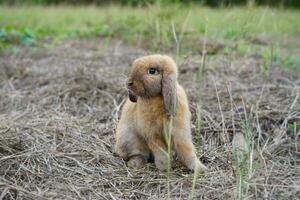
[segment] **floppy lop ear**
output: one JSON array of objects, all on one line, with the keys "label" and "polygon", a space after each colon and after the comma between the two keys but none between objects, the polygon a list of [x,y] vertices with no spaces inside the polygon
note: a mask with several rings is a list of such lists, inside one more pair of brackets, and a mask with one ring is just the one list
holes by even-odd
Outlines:
[{"label": "floppy lop ear", "polygon": [[128,91],[128,93],[130,101],[135,103],[136,101],[137,103],[137,96],[135,95],[130,91]]},{"label": "floppy lop ear", "polygon": [[175,73],[170,73],[172,74],[163,74],[162,85],[162,94],[163,98],[164,108],[167,114],[171,116],[175,116],[176,115],[177,107],[177,92],[176,88],[177,78]]}]

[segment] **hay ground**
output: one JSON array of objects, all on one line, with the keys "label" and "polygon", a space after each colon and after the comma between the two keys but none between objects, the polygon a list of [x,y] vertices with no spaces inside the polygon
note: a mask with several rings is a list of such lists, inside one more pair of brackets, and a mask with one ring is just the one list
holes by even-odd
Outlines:
[{"label": "hay ground", "polygon": [[[113,154],[114,132],[123,102],[126,97],[124,82],[132,60],[149,52],[126,45],[119,41],[114,41],[108,45],[102,41],[94,39],[86,40],[71,40],[50,49],[34,50],[23,48],[18,54],[6,53],[0,56],[0,199],[158,199],[167,198],[167,176],[156,170],[153,163],[149,163],[144,169],[137,170],[129,169],[121,159]],[[300,139],[299,135],[300,109],[300,73],[283,70],[278,66],[271,67],[269,71],[263,70],[263,58],[257,54],[242,56],[220,55],[213,58],[207,57],[203,78],[197,82],[196,74],[201,62],[201,55],[192,55],[181,59],[179,66],[179,81],[185,87],[189,97],[193,120],[193,135],[200,127],[195,125],[201,121],[201,140],[195,140],[202,160],[210,170],[198,178],[194,192],[195,199],[231,199],[239,197],[251,199],[300,199]],[[193,175],[175,161],[170,180],[170,199],[188,199],[191,190]],[[245,135],[247,146],[251,156],[238,163],[233,152],[233,141],[239,141],[241,134]]]}]

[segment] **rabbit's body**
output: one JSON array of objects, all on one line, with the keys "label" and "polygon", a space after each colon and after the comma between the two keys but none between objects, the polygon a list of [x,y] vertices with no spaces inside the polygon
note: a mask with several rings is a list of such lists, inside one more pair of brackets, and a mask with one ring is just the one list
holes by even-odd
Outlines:
[{"label": "rabbit's body", "polygon": [[[193,170],[198,166],[205,170],[205,166],[196,158],[195,150],[192,141],[190,130],[190,121],[191,115],[189,110],[187,98],[183,88],[179,85],[176,80],[172,89],[171,85],[159,90],[166,90],[153,96],[144,89],[148,87],[142,85],[143,91],[138,91],[138,84],[135,88],[136,93],[145,94],[145,96],[134,96],[134,101],[128,99],[124,105],[122,112],[121,118],[117,127],[116,134],[116,141],[115,150],[124,160],[128,160],[128,165],[135,167],[140,167],[148,160],[151,153],[154,155],[156,165],[161,171],[167,168],[167,158],[165,152],[167,148],[164,134],[168,134],[164,127],[170,122],[170,117],[173,116],[172,125],[172,147],[180,158],[189,169]],[[162,59],[162,58],[167,59],[168,63],[164,64],[175,64],[169,57],[156,55],[151,57],[144,57],[145,59],[142,66],[152,64],[147,62],[147,58],[155,61],[155,58]],[[177,101],[175,102],[168,103],[176,106],[175,113],[172,106],[168,112],[166,101],[167,97],[172,99]],[[147,83],[154,81],[150,84],[157,84],[153,77],[147,75],[145,79],[141,80]],[[171,95],[166,92],[168,89],[172,90],[176,93]],[[133,68],[133,74],[131,78],[133,79],[137,72],[135,72],[136,68]],[[162,84],[165,80],[161,80]]]}]

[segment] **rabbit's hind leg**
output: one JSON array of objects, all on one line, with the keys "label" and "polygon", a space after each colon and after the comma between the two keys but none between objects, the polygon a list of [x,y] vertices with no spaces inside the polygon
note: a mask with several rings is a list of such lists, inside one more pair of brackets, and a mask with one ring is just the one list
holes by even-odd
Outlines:
[{"label": "rabbit's hind leg", "polygon": [[127,165],[130,167],[135,168],[139,168],[144,166],[147,162],[150,156],[150,151],[145,142],[141,137],[140,138],[133,129],[127,127],[123,127],[122,129],[118,128],[117,130],[116,139],[115,152],[120,156],[126,161],[128,161]]}]

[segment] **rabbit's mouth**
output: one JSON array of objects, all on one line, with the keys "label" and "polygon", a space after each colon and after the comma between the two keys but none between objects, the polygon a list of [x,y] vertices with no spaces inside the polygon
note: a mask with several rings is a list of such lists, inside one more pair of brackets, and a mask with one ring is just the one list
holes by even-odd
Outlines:
[{"label": "rabbit's mouth", "polygon": [[127,88],[128,90],[129,99],[133,102],[137,102],[137,96],[135,92],[131,89]]}]

